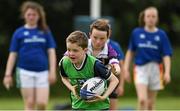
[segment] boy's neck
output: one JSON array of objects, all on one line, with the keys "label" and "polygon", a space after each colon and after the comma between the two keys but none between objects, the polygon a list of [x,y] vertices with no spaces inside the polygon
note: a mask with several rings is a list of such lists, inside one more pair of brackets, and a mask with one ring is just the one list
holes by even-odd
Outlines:
[{"label": "boy's neck", "polygon": [[95,48],[92,44],[92,50],[95,51],[102,51],[104,47],[100,48]]},{"label": "boy's neck", "polygon": [[93,50],[92,55],[96,57],[102,50]]},{"label": "boy's neck", "polygon": [[75,69],[81,69],[84,63],[86,58],[86,54],[84,54],[83,59],[78,62],[79,63],[77,63],[73,65],[77,68]]},{"label": "boy's neck", "polygon": [[93,44],[92,46],[92,52],[93,50],[92,54],[93,56],[97,56],[103,49],[105,47],[99,48],[97,48],[93,47]]}]

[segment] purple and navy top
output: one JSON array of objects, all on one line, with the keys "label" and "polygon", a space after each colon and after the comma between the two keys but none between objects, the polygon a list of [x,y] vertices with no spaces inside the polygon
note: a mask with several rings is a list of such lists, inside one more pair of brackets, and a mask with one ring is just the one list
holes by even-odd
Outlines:
[{"label": "purple and navy top", "polygon": [[[100,53],[96,56],[96,58],[103,62],[105,65],[110,64],[119,64],[119,61],[117,57],[118,56],[116,52],[112,47],[109,43],[108,45],[108,42],[106,42],[104,47]],[[93,55],[93,50],[92,46],[91,39],[89,39],[88,44],[88,49],[87,54]]]}]

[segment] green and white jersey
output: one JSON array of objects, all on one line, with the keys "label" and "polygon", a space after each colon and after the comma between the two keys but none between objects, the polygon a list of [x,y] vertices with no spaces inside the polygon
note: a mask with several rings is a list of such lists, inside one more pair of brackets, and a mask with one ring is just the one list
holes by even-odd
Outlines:
[{"label": "green and white jersey", "polygon": [[[60,68],[60,73],[63,77],[67,77],[70,81],[71,85],[78,85],[78,89],[77,92],[80,93],[80,89],[84,82],[88,79],[94,77],[100,77],[104,79],[108,79],[109,78],[111,73],[110,72],[101,62],[92,56],[88,55],[86,55],[86,57],[82,64],[82,67],[79,69],[76,68],[74,64],[73,64],[68,56],[64,56],[59,64]],[[102,101],[101,101],[90,103],[85,102],[83,99],[77,99],[71,92],[72,108],[75,109],[91,109],[95,110],[102,109],[108,109],[109,107],[109,99],[107,98],[106,100]]]}]

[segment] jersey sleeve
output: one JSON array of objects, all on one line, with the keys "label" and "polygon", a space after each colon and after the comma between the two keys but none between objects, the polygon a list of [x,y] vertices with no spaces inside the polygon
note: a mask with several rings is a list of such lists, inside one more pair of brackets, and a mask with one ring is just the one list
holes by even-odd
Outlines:
[{"label": "jersey sleeve", "polygon": [[104,79],[108,79],[110,77],[111,73],[111,71],[106,67],[105,67],[98,59],[95,63],[94,67],[95,77],[100,77]]},{"label": "jersey sleeve", "polygon": [[48,33],[46,34],[47,36],[47,48],[56,48],[56,44],[53,36],[50,30],[46,32]]},{"label": "jersey sleeve", "polygon": [[118,56],[116,52],[112,47],[112,46],[108,44],[108,52],[109,64],[119,64]]},{"label": "jersey sleeve", "polygon": [[59,65],[59,71],[60,75],[64,77],[68,77],[66,73],[65,72],[64,68],[63,67],[63,60],[64,59],[60,60]]},{"label": "jersey sleeve", "polygon": [[18,52],[19,48],[19,43],[18,36],[18,32],[16,31],[13,35],[12,37],[10,46],[9,51],[12,52]]},{"label": "jersey sleeve", "polygon": [[164,34],[162,41],[162,55],[165,56],[172,56],[172,51],[173,53],[172,48],[170,42],[166,33],[164,31],[163,36]]},{"label": "jersey sleeve", "polygon": [[128,50],[135,51],[136,50],[134,37],[134,31],[133,31],[130,37],[128,48]]},{"label": "jersey sleeve", "polygon": [[114,50],[110,44],[108,44],[108,57],[111,58],[117,58],[117,54],[115,50]]},{"label": "jersey sleeve", "polygon": [[124,54],[120,45],[118,45],[120,44],[114,41],[110,40],[110,42],[109,42],[113,49],[116,51],[118,60],[124,60]]}]

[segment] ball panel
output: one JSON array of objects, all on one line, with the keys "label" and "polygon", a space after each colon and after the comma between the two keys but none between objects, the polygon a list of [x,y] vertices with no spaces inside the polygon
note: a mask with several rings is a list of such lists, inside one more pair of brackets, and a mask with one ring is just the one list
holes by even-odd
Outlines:
[{"label": "ball panel", "polygon": [[95,78],[91,78],[86,81],[81,88],[80,93],[81,98],[84,99],[90,99],[94,97],[94,95],[100,95],[104,92],[105,88],[105,84],[104,80],[98,77],[93,77]]}]

